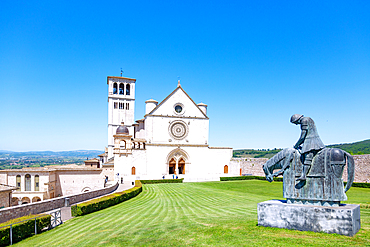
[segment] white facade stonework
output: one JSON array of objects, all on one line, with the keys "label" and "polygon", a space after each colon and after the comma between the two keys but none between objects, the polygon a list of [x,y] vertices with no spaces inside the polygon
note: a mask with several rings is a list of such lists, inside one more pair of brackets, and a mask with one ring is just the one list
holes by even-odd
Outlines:
[{"label": "white facade stonework", "polygon": [[[120,77],[108,77],[109,90],[108,97],[108,162],[114,162],[115,179],[121,181],[132,181],[136,179],[157,179],[178,177],[183,178],[185,182],[192,181],[216,181],[222,176],[240,176],[240,165],[236,163],[229,164],[232,157],[232,148],[214,148],[209,146],[209,119],[207,115],[207,105],[202,103],[197,105],[184,90],[179,83],[175,90],[160,103],[152,99],[146,101],[146,113],[143,119],[138,120],[134,123],[121,119],[124,123],[118,129],[118,120],[113,125],[110,117],[118,114],[116,109],[112,108],[110,101],[114,99],[112,86],[115,81],[137,82],[133,79]],[[134,109],[134,94],[128,95],[133,101],[132,109]],[[118,100],[125,100],[124,95]]]}]

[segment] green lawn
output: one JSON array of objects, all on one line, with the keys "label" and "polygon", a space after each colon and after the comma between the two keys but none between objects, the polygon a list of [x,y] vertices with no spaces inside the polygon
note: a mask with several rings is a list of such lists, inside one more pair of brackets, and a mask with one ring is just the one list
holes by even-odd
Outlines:
[{"label": "green lawn", "polygon": [[[257,203],[263,201],[271,199],[282,199],[282,182],[269,183],[264,181],[251,180],[244,181],[168,184],[144,185],[142,193],[135,198],[110,208],[81,217],[75,218],[52,230],[22,241],[17,245],[32,246],[132,246],[182,246],[186,245],[195,246],[259,246],[263,245],[272,246],[316,246],[320,245],[329,246],[370,246],[370,209],[361,209],[361,231],[353,237],[349,237],[333,234],[306,232],[273,228],[257,227]],[[351,188],[348,194],[349,199],[348,203],[365,203],[370,201],[370,189]]]}]

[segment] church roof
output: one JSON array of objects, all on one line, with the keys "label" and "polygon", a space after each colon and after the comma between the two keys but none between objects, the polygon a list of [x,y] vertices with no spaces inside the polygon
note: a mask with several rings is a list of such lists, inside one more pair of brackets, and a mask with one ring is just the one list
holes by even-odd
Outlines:
[{"label": "church roof", "polygon": [[[207,116],[199,107],[186,92],[181,86],[182,85],[178,84],[177,88],[171,93],[162,101],[149,113],[145,115],[150,115],[154,112],[163,104],[173,95],[179,90],[181,90],[190,100],[194,105],[201,113],[207,120],[208,118]],[[202,102],[201,104],[203,104]]]}]

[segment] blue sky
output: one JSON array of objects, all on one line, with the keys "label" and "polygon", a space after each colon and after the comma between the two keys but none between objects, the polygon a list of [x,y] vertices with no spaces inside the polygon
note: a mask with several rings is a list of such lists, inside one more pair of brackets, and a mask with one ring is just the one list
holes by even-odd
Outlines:
[{"label": "blue sky", "polygon": [[325,144],[353,142],[370,138],[369,124],[370,120],[370,1],[203,1],[104,1],[14,1],[2,0],[0,7],[0,150],[26,151],[33,150],[53,150],[103,149],[107,144],[107,76],[119,76],[121,67],[125,77],[136,78],[136,120],[144,116],[145,100],[152,98],[161,101],[176,88],[178,75],[184,89],[196,103],[207,103],[210,120],[210,145],[239,148],[273,148],[293,146],[299,137],[300,128],[289,123],[290,115],[297,113],[312,117],[315,121],[320,135]]}]

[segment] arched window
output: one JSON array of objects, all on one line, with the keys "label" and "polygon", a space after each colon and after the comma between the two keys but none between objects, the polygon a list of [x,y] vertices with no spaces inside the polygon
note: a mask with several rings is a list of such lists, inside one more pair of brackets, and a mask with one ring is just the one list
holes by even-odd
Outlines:
[{"label": "arched window", "polygon": [[22,200],[22,204],[27,204],[31,202],[30,198],[26,197],[23,197]]},{"label": "arched window", "polygon": [[21,191],[21,177],[22,176],[18,175],[16,177],[16,183],[17,191]]},{"label": "arched window", "polygon": [[124,93],[124,84],[120,84],[119,89],[119,94],[123,95]]},{"label": "arched window", "polygon": [[25,191],[31,191],[31,176],[30,174],[26,174],[25,177]]},{"label": "arched window", "polygon": [[113,94],[117,94],[117,83],[114,83],[113,86]]},{"label": "arched window", "polygon": [[37,202],[41,201],[41,198],[36,196],[37,197],[33,197],[32,200],[32,202]]},{"label": "arched window", "polygon": [[181,158],[178,163],[178,174],[185,174],[185,162],[183,158]]},{"label": "arched window", "polygon": [[126,95],[130,95],[130,84],[126,84]]},{"label": "arched window", "polygon": [[228,172],[228,166],[226,164],[224,167],[224,173],[227,174]]},{"label": "arched window", "polygon": [[35,191],[39,191],[39,175],[35,175]]},{"label": "arched window", "polygon": [[131,170],[132,174],[132,175],[136,175],[136,168],[134,167],[132,167],[132,172]]},{"label": "arched window", "polygon": [[126,149],[126,141],[122,140],[120,142],[120,149]]}]

